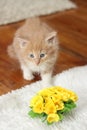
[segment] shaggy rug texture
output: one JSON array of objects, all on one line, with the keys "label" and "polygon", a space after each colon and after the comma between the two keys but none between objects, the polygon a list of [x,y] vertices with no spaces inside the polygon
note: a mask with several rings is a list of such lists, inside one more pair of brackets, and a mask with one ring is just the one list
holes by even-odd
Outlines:
[{"label": "shaggy rug texture", "polygon": [[82,66],[84,67],[78,67],[71,69],[70,69],[59,74],[54,77],[53,78],[54,85],[58,85],[74,91],[75,92],[76,92],[79,98],[78,103],[77,101],[77,106],[71,113],[66,116],[62,122],[59,122],[49,126],[46,124],[41,122],[41,120],[37,119],[33,119],[28,116],[29,106],[29,102],[32,96],[39,90],[45,87],[43,82],[41,81],[37,82],[33,84],[29,85],[26,86],[21,89],[16,90],[9,93],[0,97],[0,130],[39,130],[78,130],[82,129],[83,130],[87,130],[87,66]]},{"label": "shaggy rug texture", "polygon": [[0,25],[14,22],[28,18],[28,17],[37,16],[50,14],[58,11],[62,11],[66,9],[74,8],[77,6],[74,3],[69,0],[0,0]]}]

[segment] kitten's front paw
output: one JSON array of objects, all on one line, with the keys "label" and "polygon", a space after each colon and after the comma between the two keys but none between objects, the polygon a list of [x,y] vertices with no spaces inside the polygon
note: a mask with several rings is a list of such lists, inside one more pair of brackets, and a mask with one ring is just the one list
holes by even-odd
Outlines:
[{"label": "kitten's front paw", "polygon": [[24,75],[23,76],[25,80],[33,80],[34,78],[34,76],[33,75],[28,73],[24,73]]}]

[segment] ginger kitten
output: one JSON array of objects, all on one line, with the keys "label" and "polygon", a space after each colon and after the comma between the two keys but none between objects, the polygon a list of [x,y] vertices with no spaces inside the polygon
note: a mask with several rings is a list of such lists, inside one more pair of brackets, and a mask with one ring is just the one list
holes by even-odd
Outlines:
[{"label": "ginger kitten", "polygon": [[8,46],[8,54],[12,57],[18,59],[19,62],[22,70],[23,71],[23,75],[24,79],[28,80],[32,80],[34,78],[33,73],[35,72],[40,73],[42,79],[46,85],[51,84],[51,79],[54,66],[55,63],[57,58],[58,52],[58,48],[57,33],[50,27],[46,24],[40,21],[39,18],[31,18],[27,20],[26,20],[25,24],[17,30],[14,37],[13,42],[12,44]]}]

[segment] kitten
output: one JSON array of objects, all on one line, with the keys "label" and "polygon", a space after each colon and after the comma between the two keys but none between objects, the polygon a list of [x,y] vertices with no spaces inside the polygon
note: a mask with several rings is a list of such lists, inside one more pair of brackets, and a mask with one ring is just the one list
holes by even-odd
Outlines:
[{"label": "kitten", "polygon": [[23,71],[23,75],[24,79],[28,80],[32,80],[34,78],[33,73],[35,72],[40,73],[41,77],[45,84],[51,84],[51,79],[54,66],[55,63],[57,58],[58,52],[58,48],[57,33],[50,27],[46,24],[40,21],[39,18],[31,18],[27,20],[26,20],[25,24],[16,31],[14,39],[12,44],[8,46],[8,54],[12,57],[18,59],[19,62],[22,70]]}]

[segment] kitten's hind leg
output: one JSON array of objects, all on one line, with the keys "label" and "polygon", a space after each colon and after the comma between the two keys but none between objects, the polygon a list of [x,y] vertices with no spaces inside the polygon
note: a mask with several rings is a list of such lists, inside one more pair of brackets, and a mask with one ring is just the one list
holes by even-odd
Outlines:
[{"label": "kitten's hind leg", "polygon": [[33,80],[34,78],[32,71],[27,67],[26,66],[22,64],[21,67],[21,68],[23,72],[23,76],[25,80]]}]

